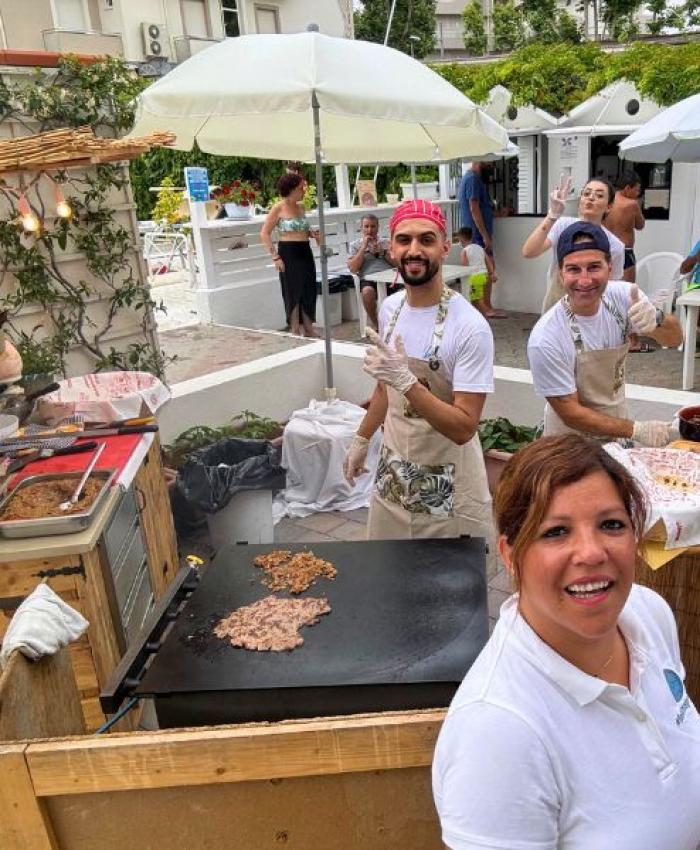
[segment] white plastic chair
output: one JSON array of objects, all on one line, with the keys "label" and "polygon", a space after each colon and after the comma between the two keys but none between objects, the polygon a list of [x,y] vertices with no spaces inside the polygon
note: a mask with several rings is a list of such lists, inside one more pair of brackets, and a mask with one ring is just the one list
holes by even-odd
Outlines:
[{"label": "white plastic chair", "polygon": [[636,282],[639,286],[651,300],[655,300],[654,294],[661,290],[667,290],[669,294],[668,299],[668,304],[663,306],[666,312],[670,312],[674,294],[680,294],[680,265],[684,258],[679,253],[662,251],[653,253],[641,258],[636,265]]}]

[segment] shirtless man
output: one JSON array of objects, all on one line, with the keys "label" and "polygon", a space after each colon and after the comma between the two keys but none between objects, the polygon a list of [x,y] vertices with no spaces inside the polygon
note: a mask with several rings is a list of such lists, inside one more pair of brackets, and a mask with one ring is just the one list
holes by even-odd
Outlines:
[{"label": "shirtless man", "polygon": [[636,260],[634,252],[635,236],[635,231],[644,229],[645,219],[638,202],[641,184],[640,178],[634,171],[628,171],[623,173],[617,182],[617,189],[612,207],[606,216],[605,223],[606,227],[623,242],[625,249],[623,280],[634,283],[636,276]]}]

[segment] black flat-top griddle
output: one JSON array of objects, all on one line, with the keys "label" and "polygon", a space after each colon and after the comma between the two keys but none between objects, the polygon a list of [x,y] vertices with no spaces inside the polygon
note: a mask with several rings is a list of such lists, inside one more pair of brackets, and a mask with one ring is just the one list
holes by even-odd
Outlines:
[{"label": "black flat-top griddle", "polygon": [[[488,624],[484,540],[463,538],[402,541],[341,542],[286,545],[235,545],[221,549],[160,648],[135,694],[154,698],[161,728],[445,706],[488,638]],[[260,652],[236,648],[212,635],[215,623],[236,608],[259,600],[271,592],[260,583],[264,573],[252,564],[255,556],[281,548],[299,551],[310,549],[319,557],[332,561],[338,572],[335,580],[320,579],[300,596],[326,597],[333,609],[313,626],[301,628],[304,644],[291,652]]]}]

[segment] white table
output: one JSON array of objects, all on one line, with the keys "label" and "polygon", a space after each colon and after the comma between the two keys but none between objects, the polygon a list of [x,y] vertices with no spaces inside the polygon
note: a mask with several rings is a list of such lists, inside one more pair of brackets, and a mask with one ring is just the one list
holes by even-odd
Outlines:
[{"label": "white table", "polygon": [[[378,305],[380,305],[386,297],[387,291],[387,286],[396,282],[403,283],[399,270],[391,268],[382,271],[367,275],[363,279],[373,282],[377,284]],[[462,291],[462,281],[467,280],[471,271],[468,267],[460,265],[448,265],[446,264],[442,266],[442,273],[443,281],[446,285],[457,284],[457,287],[461,294],[468,298],[469,294]]]},{"label": "white table", "polygon": [[682,390],[689,390],[693,388],[694,380],[696,328],[700,306],[700,288],[685,293],[676,299],[676,305],[686,308],[684,332]]}]

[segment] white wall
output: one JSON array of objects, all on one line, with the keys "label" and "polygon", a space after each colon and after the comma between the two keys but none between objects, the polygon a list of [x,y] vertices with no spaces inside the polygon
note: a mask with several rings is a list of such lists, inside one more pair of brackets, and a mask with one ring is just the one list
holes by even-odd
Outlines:
[{"label": "white wall", "polygon": [[[151,22],[162,25],[166,28],[168,36],[168,57],[170,61],[176,61],[174,40],[183,36],[183,24],[179,0],[119,0],[112,10],[101,10],[103,29],[108,32],[121,32],[124,50],[124,57],[129,61],[145,61],[141,26],[142,22]],[[221,8],[219,0],[207,0],[207,7],[211,38],[220,39],[224,37],[221,15]]]},{"label": "white wall", "polygon": [[[293,410],[306,407],[311,398],[323,399],[325,382],[323,343],[319,342],[176,384],[172,388],[172,400],[158,413],[162,441],[167,443],[184,430],[195,425],[221,425],[245,409],[282,421],[287,420]],[[483,417],[507,416],[514,423],[536,425],[542,418],[543,402],[534,394],[529,371],[502,367],[495,367],[495,393],[488,398]],[[334,380],[339,398],[361,404],[370,397],[375,383],[363,371],[364,346],[345,343],[333,343]],[[696,401],[696,393],[628,385],[627,392],[629,413],[634,418],[670,420],[675,411]]]}]

